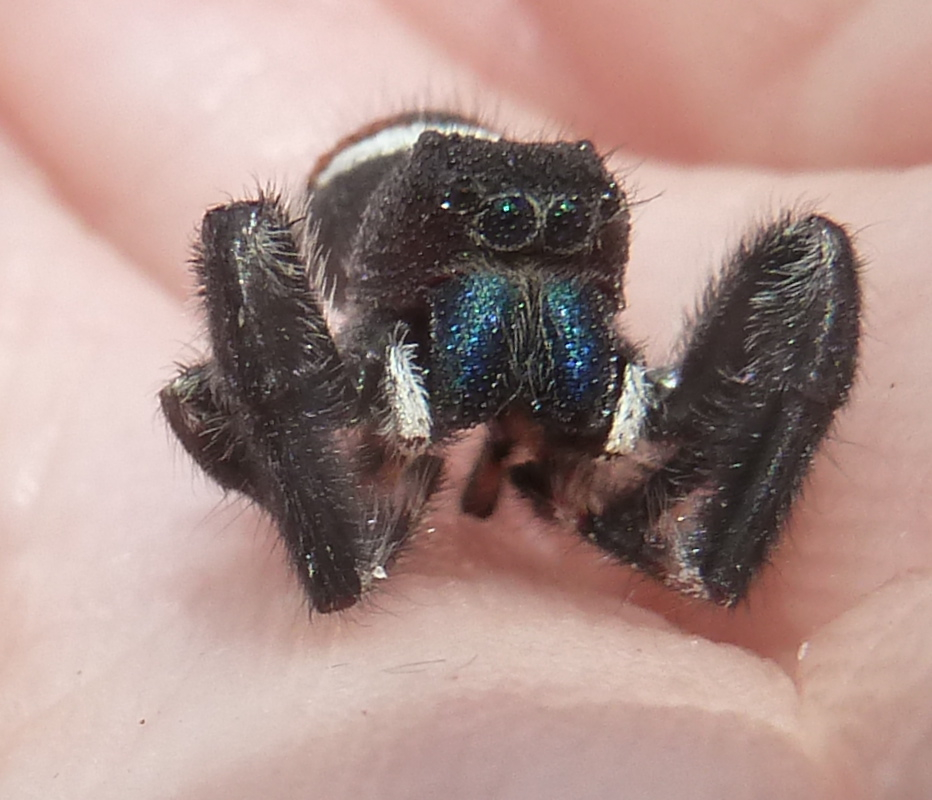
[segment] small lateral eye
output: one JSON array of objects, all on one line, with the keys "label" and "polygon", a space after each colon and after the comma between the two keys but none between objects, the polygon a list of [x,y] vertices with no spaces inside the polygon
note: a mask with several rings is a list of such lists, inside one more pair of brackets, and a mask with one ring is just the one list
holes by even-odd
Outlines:
[{"label": "small lateral eye", "polygon": [[496,250],[509,251],[521,249],[536,237],[540,224],[537,206],[525,195],[517,192],[493,197],[486,202],[476,219],[476,231],[485,244]]},{"label": "small lateral eye", "polygon": [[578,196],[557,197],[550,205],[547,211],[544,236],[546,249],[557,252],[571,252],[587,245],[592,227],[588,205]]},{"label": "small lateral eye", "polygon": [[600,196],[599,210],[603,219],[609,219],[613,217],[620,211],[622,204],[621,193],[617,184],[613,181],[605,191]]},{"label": "small lateral eye", "polygon": [[470,179],[463,177],[454,184],[444,193],[441,206],[444,210],[461,214],[475,211],[479,203],[480,196],[478,190]]}]

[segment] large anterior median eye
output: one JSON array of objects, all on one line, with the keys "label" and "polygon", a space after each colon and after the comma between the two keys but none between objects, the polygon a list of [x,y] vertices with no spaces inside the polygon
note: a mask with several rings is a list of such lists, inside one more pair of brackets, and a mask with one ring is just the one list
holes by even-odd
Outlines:
[{"label": "large anterior median eye", "polygon": [[539,210],[536,204],[525,195],[517,192],[495,196],[489,199],[476,217],[476,232],[485,244],[496,250],[512,251],[521,249],[536,237],[540,224]]},{"label": "large anterior median eye", "polygon": [[586,245],[589,240],[592,225],[588,206],[579,196],[564,196],[554,200],[547,210],[544,233],[544,239],[547,250],[565,253],[575,251]]}]

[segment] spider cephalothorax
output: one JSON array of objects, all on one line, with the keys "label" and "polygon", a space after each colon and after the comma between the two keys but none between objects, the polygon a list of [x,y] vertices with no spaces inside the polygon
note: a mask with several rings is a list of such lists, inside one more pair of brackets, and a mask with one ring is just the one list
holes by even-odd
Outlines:
[{"label": "spider cephalothorax", "polygon": [[676,363],[652,370],[616,328],[628,251],[629,215],[626,195],[589,142],[511,142],[458,117],[420,113],[390,120],[346,141],[316,167],[301,218],[292,217],[278,198],[267,196],[214,208],[205,215],[196,263],[212,342],[211,358],[183,369],[161,394],[163,408],[178,437],[204,470],[223,486],[249,495],[273,516],[314,609],[325,612],[350,606],[381,575],[442,478],[444,447],[461,431],[485,425],[486,441],[461,498],[464,513],[492,515],[502,483],[508,480],[542,512],[573,520],[582,535],[609,553],[685,592],[730,605],[741,599],[772,548],[814,454],[852,385],[861,326],[857,260],[845,230],[825,217],[785,215],[747,240],[705,295]]}]

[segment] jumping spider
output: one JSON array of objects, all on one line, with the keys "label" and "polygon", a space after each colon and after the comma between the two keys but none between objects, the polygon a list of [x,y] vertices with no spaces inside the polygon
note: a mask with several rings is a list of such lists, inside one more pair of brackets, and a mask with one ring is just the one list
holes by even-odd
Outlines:
[{"label": "jumping spider", "polygon": [[215,482],[252,498],[272,515],[313,609],[328,613],[354,605],[405,542],[442,477],[444,447],[466,430],[484,426],[485,444],[460,499],[464,513],[490,516],[506,479],[542,513],[573,520],[581,535],[606,552],[688,594],[730,606],[741,599],[772,549],[817,447],[850,392],[861,329],[858,260],[843,228],[823,216],[787,214],[746,241],[706,292],[675,365],[652,370],[617,326],[629,241],[629,199],[590,142],[511,142],[462,118],[430,112],[393,118],[351,137],[322,159],[311,177],[304,214],[292,217],[279,198],[267,195],[214,208],[206,212],[195,262],[212,342],[212,357],[183,369],[161,393],[163,412],[186,449]]}]

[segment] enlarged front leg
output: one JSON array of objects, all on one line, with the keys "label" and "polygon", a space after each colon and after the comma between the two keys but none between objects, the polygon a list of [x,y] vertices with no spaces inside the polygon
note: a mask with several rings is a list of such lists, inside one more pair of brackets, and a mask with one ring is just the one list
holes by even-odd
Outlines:
[{"label": "enlarged front leg", "polygon": [[365,486],[348,444],[356,410],[356,396],[313,290],[287,214],[276,199],[265,197],[212,209],[204,218],[196,266],[208,319],[213,360],[185,369],[162,392],[162,406],[179,439],[206,472],[223,486],[247,493],[272,515],[314,610],[329,612],[353,605],[407,531],[435,477],[428,462],[409,467],[389,497]]},{"label": "enlarged front leg", "polygon": [[857,259],[847,234],[836,224],[820,216],[783,219],[743,246],[723,274],[708,291],[686,343],[673,388],[658,413],[650,437],[670,448],[671,457],[638,491],[612,498],[587,520],[587,535],[602,547],[683,591],[731,606],[741,599],[772,549],[817,449],[839,408],[845,403],[854,377],[860,332],[860,296]]}]

